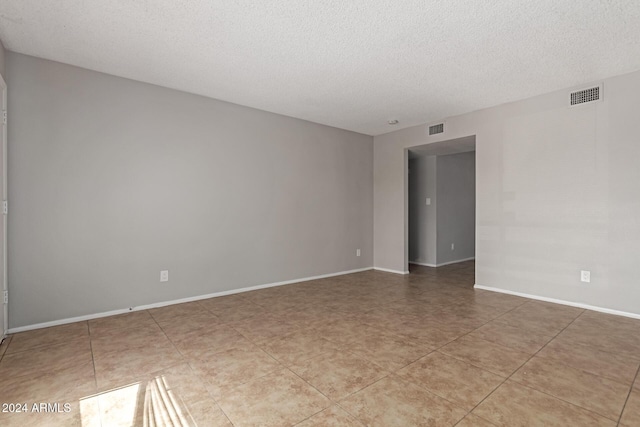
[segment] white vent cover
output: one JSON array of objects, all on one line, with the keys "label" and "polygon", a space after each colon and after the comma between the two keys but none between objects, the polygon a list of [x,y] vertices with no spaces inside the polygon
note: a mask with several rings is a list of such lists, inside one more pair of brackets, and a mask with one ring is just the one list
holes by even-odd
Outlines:
[{"label": "white vent cover", "polygon": [[429,135],[439,134],[444,132],[444,123],[440,123],[435,125],[429,126]]},{"label": "white vent cover", "polygon": [[599,100],[601,93],[600,86],[596,86],[590,88],[578,91],[571,92],[570,97],[570,105],[572,106]]}]

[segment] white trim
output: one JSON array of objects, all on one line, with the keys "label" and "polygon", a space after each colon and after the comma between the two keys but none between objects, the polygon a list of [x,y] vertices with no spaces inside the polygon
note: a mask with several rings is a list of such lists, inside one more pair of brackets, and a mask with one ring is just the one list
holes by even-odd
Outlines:
[{"label": "white trim", "polygon": [[423,266],[430,267],[434,268],[438,266],[436,264],[426,263],[419,262],[413,261],[409,261],[409,264],[411,264]]},{"label": "white trim", "polygon": [[326,274],[284,281],[253,286],[196,296],[161,302],[138,306],[126,309],[120,309],[104,312],[52,321],[8,329],[8,333],[12,334],[31,330],[44,328],[105,317],[137,311],[139,311],[171,305],[201,300],[216,297],[246,292],[261,289],[326,278],[355,273],[372,270],[374,267],[367,267],[358,269]]},{"label": "white trim", "polygon": [[475,257],[472,257],[468,258],[457,260],[447,262],[439,264],[421,263],[422,262],[409,261],[409,264],[421,265],[424,266],[437,268],[438,267],[454,264],[468,261],[473,260],[475,260]]},{"label": "white trim", "polygon": [[475,257],[471,257],[463,259],[457,260],[456,260],[438,264],[435,266],[438,267],[454,264],[472,260],[475,260]]},{"label": "white trim", "polygon": [[389,269],[378,267],[373,267],[374,270],[391,273],[404,275],[409,274],[409,270],[405,271]]},{"label": "white trim", "polygon": [[534,295],[486,286],[475,284],[473,288],[523,297],[531,299],[554,303],[564,305],[586,309],[605,313],[615,315],[627,317],[636,319],[640,319],[640,314],[621,311],[595,306],[563,300]]}]

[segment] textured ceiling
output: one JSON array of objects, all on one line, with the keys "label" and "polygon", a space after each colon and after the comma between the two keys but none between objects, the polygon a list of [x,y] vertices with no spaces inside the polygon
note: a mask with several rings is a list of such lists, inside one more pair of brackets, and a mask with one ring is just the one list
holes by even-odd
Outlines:
[{"label": "textured ceiling", "polygon": [[[0,38],[9,50],[113,74],[372,135],[422,123],[640,69],[640,0],[492,0],[419,0],[233,0],[0,0]],[[401,121],[394,127],[387,125],[389,118]]]}]

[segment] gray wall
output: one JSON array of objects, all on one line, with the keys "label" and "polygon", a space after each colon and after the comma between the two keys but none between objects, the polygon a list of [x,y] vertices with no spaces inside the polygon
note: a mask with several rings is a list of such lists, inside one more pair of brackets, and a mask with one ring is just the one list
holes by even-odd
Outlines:
[{"label": "gray wall", "polygon": [[[4,262],[2,262],[4,255],[3,253],[4,249],[1,243],[4,241],[4,228],[0,222],[0,277],[4,277]],[[0,74],[5,82],[6,84],[5,63],[5,49],[0,39]],[[4,305],[0,301],[0,341],[2,338],[5,331],[9,326],[5,324],[4,313]],[[3,154],[0,149],[0,189],[3,188],[4,183],[2,182],[4,174],[3,167],[4,163]],[[3,291],[3,285],[0,281],[0,291]],[[0,132],[3,132],[3,126],[0,126]],[[1,109],[5,107],[0,105]],[[2,101],[0,98],[0,104]]]},{"label": "gray wall", "polygon": [[[373,199],[372,142],[371,137],[18,54],[8,52],[7,71],[10,83],[9,170],[11,213],[9,225],[10,327],[20,326],[262,284],[350,270],[372,266]],[[167,268],[171,274],[169,283],[159,283],[159,272]],[[356,257],[356,248],[362,249],[362,257]]]},{"label": "gray wall", "polygon": [[[407,214],[405,210],[406,184],[405,154],[407,148],[476,134],[477,202],[476,283],[490,287],[640,315],[640,290],[636,268],[640,254],[640,172],[638,165],[640,125],[637,115],[640,89],[640,71],[595,82],[603,84],[603,100],[575,107],[568,107],[570,88],[564,90],[447,119],[445,134],[429,136],[425,125],[408,128],[374,138],[374,266],[404,272],[408,259],[405,251]],[[580,270],[591,270],[591,284],[580,283]]]},{"label": "gray wall", "polygon": [[[439,265],[475,257],[475,152],[437,156],[437,252],[437,264]],[[450,248],[454,243],[454,250]]]},{"label": "gray wall", "polygon": [[[1,40],[0,41],[0,74],[4,77],[6,76],[5,71],[5,50]],[[6,82],[6,77],[5,80]]]},{"label": "gray wall", "polygon": [[[409,160],[409,261],[435,266],[437,262],[437,217],[436,176],[436,156],[424,156]],[[426,205],[426,198],[431,198],[431,205]]]}]

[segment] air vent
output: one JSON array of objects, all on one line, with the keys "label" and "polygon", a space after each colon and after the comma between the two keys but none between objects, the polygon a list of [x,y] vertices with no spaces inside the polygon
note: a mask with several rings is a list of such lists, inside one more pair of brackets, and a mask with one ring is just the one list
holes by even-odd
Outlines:
[{"label": "air vent", "polygon": [[429,126],[429,135],[439,134],[444,132],[444,123],[440,123],[435,125]]},{"label": "air vent", "polygon": [[570,105],[572,106],[594,101],[600,100],[600,86],[590,88],[570,93]]}]

